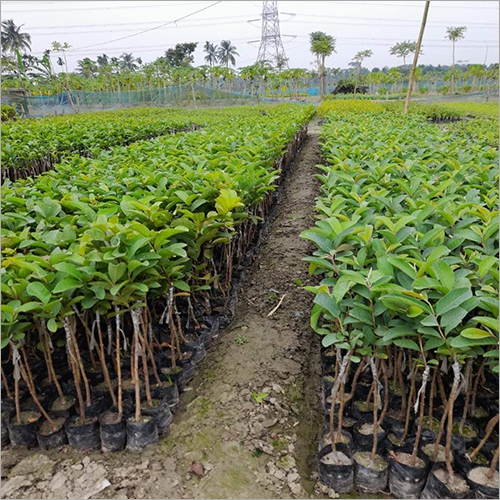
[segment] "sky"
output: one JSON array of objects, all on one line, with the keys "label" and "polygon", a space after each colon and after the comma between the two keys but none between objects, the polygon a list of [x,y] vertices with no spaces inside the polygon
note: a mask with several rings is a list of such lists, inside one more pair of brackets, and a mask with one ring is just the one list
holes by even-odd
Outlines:
[{"label": "sky", "polygon": [[[199,42],[195,55],[195,65],[204,64],[203,46],[206,40],[217,43],[223,39],[230,40],[238,48],[237,67],[248,65],[256,61],[260,41],[262,1],[254,0],[217,2],[213,0],[203,1],[184,0],[160,1],[13,1],[3,0],[1,4],[1,20],[12,19],[31,35],[33,53],[38,56],[55,41],[66,42],[73,47],[67,54],[69,69],[74,69],[80,59],[105,53],[109,56],[119,56],[124,52],[131,52],[147,63],[164,54],[166,49],[183,42]],[[312,68],[313,57],[309,50],[309,32],[323,31],[336,38],[336,53],[327,58],[326,66],[345,68],[358,50],[370,49],[374,54],[362,64],[368,68],[400,65],[402,61],[389,53],[390,47],[401,40],[417,40],[425,1],[325,1],[298,0],[294,1],[278,1],[281,34],[290,67]],[[499,1],[431,1],[419,64],[450,64],[452,55],[451,42],[445,39],[447,26],[467,26],[466,38],[456,44],[456,62],[491,64],[499,61]]]}]

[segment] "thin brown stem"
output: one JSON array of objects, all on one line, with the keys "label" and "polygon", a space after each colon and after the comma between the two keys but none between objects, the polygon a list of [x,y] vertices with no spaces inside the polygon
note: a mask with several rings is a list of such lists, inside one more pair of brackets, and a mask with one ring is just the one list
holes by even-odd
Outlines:
[{"label": "thin brown stem", "polygon": [[19,366],[21,375],[27,386],[31,396],[35,404],[50,425],[55,429],[56,427],[55,423],[45,410],[41,404],[36,394],[35,388],[33,384],[29,367],[25,370],[24,365],[23,367],[23,362],[19,358]]},{"label": "thin brown stem", "polygon": [[471,392],[470,387],[472,383],[472,363],[473,361],[471,357],[467,362],[465,370],[465,374],[464,377],[466,381],[466,396],[462,416],[459,425],[459,434],[462,435],[464,426],[467,418],[468,411]]},{"label": "thin brown stem", "polygon": [[117,406],[117,400],[113,389],[106,362],[104,347],[102,332],[101,327],[101,320],[99,311],[97,311],[96,315],[99,346],[98,353],[100,361],[102,372],[111,397],[113,406]]},{"label": "thin brown stem", "polygon": [[429,410],[428,414],[429,424],[430,428],[432,428],[433,418],[433,409],[435,393],[436,383],[437,374],[438,368],[434,368],[433,375],[431,382],[430,390],[429,405]]},{"label": "thin brown stem", "polygon": [[474,382],[474,386],[472,391],[471,412],[474,412],[476,408],[476,399],[478,388],[480,377],[481,371],[486,361],[486,358],[483,358],[481,363],[478,369],[476,377]]},{"label": "thin brown stem", "polygon": [[137,309],[133,309],[131,313],[133,322],[133,328],[134,332],[133,336],[134,350],[133,360],[134,366],[135,378],[134,382],[135,388],[135,421],[139,423],[141,416],[140,391],[139,382],[139,321],[140,313]]},{"label": "thin brown stem", "polygon": [[497,447],[492,461],[491,466],[487,474],[488,479],[491,480],[493,476],[495,470],[498,463],[499,457],[499,447]]},{"label": "thin brown stem", "polygon": [[357,381],[365,365],[365,357],[363,357],[355,373],[352,381],[350,394],[348,396],[345,400],[345,403],[349,402],[354,396],[355,391],[357,383]]},{"label": "thin brown stem", "polygon": [[456,358],[453,364],[454,375],[454,379],[448,405],[448,414],[447,431],[445,449],[445,454],[446,466],[450,477],[453,477],[453,470],[451,464],[451,442],[452,438],[453,418],[453,405],[456,398],[459,384],[460,380],[460,365]]},{"label": "thin brown stem", "polygon": [[419,402],[420,405],[417,431],[414,445],[412,453],[410,460],[410,465],[414,466],[416,462],[417,456],[420,440],[422,430],[425,406],[426,386],[430,367],[428,364],[424,370],[422,379],[421,394],[421,399]]},{"label": "thin brown stem", "polygon": [[12,399],[12,395],[4,370],[2,365],[1,368],[1,375],[4,387],[8,398],[11,399]]},{"label": "thin brown stem", "polygon": [[482,448],[489,438],[499,421],[499,415],[498,413],[487,423],[485,430],[485,434],[483,438],[477,446],[472,452],[469,456],[469,459],[472,460]]},{"label": "thin brown stem", "polygon": [[412,374],[411,377],[410,393],[409,394],[407,407],[406,411],[405,426],[402,438],[401,439],[403,442],[406,438],[409,430],[409,425],[411,410],[411,404],[415,390],[415,381],[418,369],[416,367],[412,368],[410,364],[410,369]]},{"label": "thin brown stem", "polygon": [[121,323],[121,319],[118,308],[119,307],[115,306],[115,310],[116,340],[116,347],[117,385],[118,412],[121,421],[123,413],[122,385],[121,364],[121,358],[120,360],[121,352],[120,345]]},{"label": "thin brown stem", "polygon": [[369,357],[368,360],[371,368],[373,379],[372,385],[374,398],[373,409],[373,422],[372,429],[373,443],[370,458],[372,463],[374,462],[377,449],[378,441],[378,421],[377,417],[379,402],[379,389],[378,385],[379,383],[378,378],[377,369],[374,362],[372,357]]}]

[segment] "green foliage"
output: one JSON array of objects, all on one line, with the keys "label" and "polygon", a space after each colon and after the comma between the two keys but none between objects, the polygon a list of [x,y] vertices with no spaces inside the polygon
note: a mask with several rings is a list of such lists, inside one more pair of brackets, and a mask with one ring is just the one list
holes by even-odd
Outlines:
[{"label": "green foliage", "polygon": [[[313,256],[305,258],[311,274],[323,276],[319,286],[306,288],[316,294],[311,315],[311,325],[323,338],[323,346],[333,345],[365,356],[391,345],[415,351],[422,358],[487,356],[489,367],[498,372],[498,231],[498,150],[489,146],[488,141],[471,141],[464,131],[451,126],[448,131],[427,122],[424,112],[404,116],[396,110],[384,112],[371,102],[345,103],[329,101],[321,106],[337,111],[328,115],[320,139],[326,164],[321,167],[322,194],[315,205],[320,218],[315,227],[301,234],[317,246]],[[495,121],[480,119],[475,126],[493,129]]]},{"label": "green foliage", "polygon": [[15,107],[11,105],[6,104],[2,104],[1,107],[1,121],[4,122],[11,120],[15,120],[17,116],[17,113]]},{"label": "green foliage", "polygon": [[36,179],[14,182],[6,181],[2,188],[2,299],[7,308],[2,310],[3,344],[33,326],[33,319],[44,318],[51,333],[61,327],[66,316],[74,313],[74,309],[113,313],[115,305],[126,311],[148,300],[165,299],[172,289],[176,296],[191,296],[225,286],[213,261],[214,252],[232,241],[241,223],[254,224],[260,219],[247,214],[274,188],[277,177],[276,164],[302,125],[308,121],[315,110],[311,107],[282,105],[274,107],[245,107],[214,111],[210,120],[203,129],[135,143],[126,147],[119,146],[96,154],[95,158],[72,157]]}]

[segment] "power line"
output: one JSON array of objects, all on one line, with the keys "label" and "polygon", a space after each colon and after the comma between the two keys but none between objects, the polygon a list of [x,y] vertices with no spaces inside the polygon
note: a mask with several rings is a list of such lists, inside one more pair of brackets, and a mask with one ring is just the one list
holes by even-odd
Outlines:
[{"label": "power line", "polygon": [[[103,28],[110,27],[146,25],[156,24],[158,21],[144,21],[140,22],[124,22],[118,23],[96,24],[63,25],[45,26],[26,26],[26,31],[56,29],[58,30],[62,28],[66,29],[81,28]],[[321,18],[344,19],[348,19],[372,21],[403,22],[409,23],[413,26],[417,25],[411,20],[388,18],[390,19],[363,17],[340,16],[316,15],[312,14],[293,14],[302,17]],[[197,19],[196,21],[212,21],[224,19],[246,19],[250,14],[244,15],[227,16]],[[488,23],[475,23],[467,22],[467,26],[479,26],[483,27],[487,26],[498,27],[500,24]],[[427,24],[447,26],[454,23],[456,24],[463,21],[451,21],[447,23],[436,22]],[[94,31],[95,33],[99,33],[101,31]],[[280,14],[290,14],[282,12]],[[371,23],[371,25],[377,25],[372,23]],[[37,33],[41,35],[42,33]]]},{"label": "power line", "polygon": [[[66,31],[57,31],[57,35],[64,35],[85,34],[89,35],[101,33],[112,33],[127,32],[133,30],[133,28],[124,28],[122,29],[103,30],[87,31],[77,31],[73,30],[65,32]],[[218,22],[195,24],[184,24],[180,27],[176,27],[176,29],[184,28],[201,27],[205,27],[225,25],[229,25],[240,24],[244,22],[242,19],[237,21],[230,21]],[[54,37],[54,32],[48,33],[34,33],[39,37],[46,36]],[[165,25],[161,29],[167,28]]]},{"label": "power line", "polygon": [[[67,29],[80,28],[91,28],[95,27],[100,28],[126,26],[151,25],[157,25],[157,21],[143,21],[141,22],[121,22],[117,23],[97,24],[88,24],[66,25],[40,26],[26,26],[26,31],[40,30],[57,29],[63,28]],[[247,19],[248,15],[221,16],[206,18],[195,19],[198,21],[214,21],[224,19],[237,19],[235,18]]]},{"label": "power line", "polygon": [[79,50],[99,46],[105,45],[111,43],[143,34],[143,33],[150,32],[168,25],[173,24],[184,19],[206,10],[222,2],[219,0],[210,5],[203,8],[181,17],[175,20],[167,22],[155,27],[151,28],[129,35],[115,39],[86,46],[77,48],[71,50]]},{"label": "power line", "polygon": [[[92,7],[92,11],[99,10],[121,10],[134,9],[155,8],[159,8],[179,6],[199,5],[207,2],[200,1],[196,2],[189,2],[174,3],[174,4],[167,2],[156,2],[152,5],[144,5],[141,0],[140,5],[120,6],[98,7]],[[62,8],[58,7],[54,9],[40,9],[18,10],[9,10],[4,3],[3,10],[3,17],[12,13],[27,13],[29,14],[34,13],[53,12],[72,11],[90,11],[88,6],[79,8],[75,7]],[[38,4],[41,2],[32,2]],[[60,2],[51,2],[54,3],[62,3]],[[88,2],[84,2],[82,3],[88,4]]]}]

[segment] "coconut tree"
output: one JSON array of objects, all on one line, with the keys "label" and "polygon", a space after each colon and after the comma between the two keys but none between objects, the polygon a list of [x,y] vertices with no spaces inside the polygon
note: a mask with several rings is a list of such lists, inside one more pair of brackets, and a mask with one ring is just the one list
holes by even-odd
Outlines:
[{"label": "coconut tree", "polygon": [[239,56],[235,46],[231,44],[231,41],[227,40],[222,40],[219,48],[217,53],[219,62],[227,67],[231,64],[232,66],[236,66],[236,61],[235,56]]},{"label": "coconut tree", "polygon": [[24,53],[31,50],[31,36],[27,33],[21,33],[21,29],[23,25],[16,26],[13,20],[9,19],[1,23],[1,46],[3,51],[13,53],[17,50]]},{"label": "coconut tree", "polygon": [[445,38],[452,41],[452,69],[451,88],[450,90],[452,94],[454,90],[454,84],[455,78],[454,80],[455,60],[455,45],[458,40],[464,39],[466,30],[467,30],[466,26],[459,26],[457,27],[448,27],[446,33]]},{"label": "coconut tree", "polygon": [[207,63],[212,67],[217,64],[219,57],[219,48],[217,44],[214,44],[208,41],[207,40],[204,46],[204,51],[206,54],[205,58],[204,58]]},{"label": "coconut tree", "polygon": [[322,99],[325,92],[325,59],[334,52],[336,52],[336,39],[332,36],[328,35],[323,32],[318,31],[310,33],[310,51],[316,56],[320,82],[320,95]]},{"label": "coconut tree", "polygon": [[136,71],[138,68],[141,63],[142,65],[142,60],[139,59],[141,58],[135,58],[132,53],[123,53],[120,57],[121,67],[123,70],[130,71]]}]

